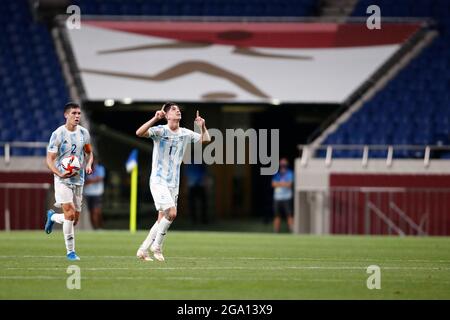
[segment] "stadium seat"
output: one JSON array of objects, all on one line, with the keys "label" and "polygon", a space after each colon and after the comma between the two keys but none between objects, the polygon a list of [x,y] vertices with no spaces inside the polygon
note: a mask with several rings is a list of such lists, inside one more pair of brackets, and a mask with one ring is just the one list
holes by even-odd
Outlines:
[{"label": "stadium seat", "polygon": [[317,14],[318,10],[318,2],[314,0],[288,1],[269,0],[251,1],[224,1],[202,0],[187,0],[183,1],[171,0],[162,1],[158,0],[151,1],[133,0],[120,1],[112,0],[73,0],[72,3],[79,6],[84,14],[115,15],[152,15],[175,16],[181,15],[186,16],[312,16]]},{"label": "stadium seat", "polygon": [[[376,1],[368,0],[359,0],[356,5],[352,16],[367,16],[366,10],[369,5],[376,4],[382,8],[383,16],[406,17],[412,16],[419,17],[432,17],[437,21],[440,34],[430,45],[380,91],[345,123],[340,125],[338,129],[324,140],[323,145],[335,143],[343,132],[350,128],[352,134],[347,135],[346,144],[382,144],[409,145],[413,144],[426,145],[434,144],[448,145],[450,130],[449,116],[450,112],[450,100],[448,90],[450,86],[450,77],[448,73],[441,70],[450,70],[450,60],[446,53],[450,52],[450,7],[447,1],[435,0],[420,0],[414,1],[414,6],[408,5],[401,1],[381,0]],[[395,150],[394,156],[403,158],[410,157],[416,158],[423,157],[423,151]],[[373,126],[368,123],[384,129],[385,133],[375,132]],[[381,152],[370,151],[370,155],[376,157],[382,156]]]},{"label": "stadium seat", "polygon": [[[0,141],[8,142],[15,141],[49,141],[49,128],[53,128],[60,123],[52,116],[56,110],[47,102],[56,99],[60,110],[68,98],[68,93],[49,30],[45,25],[34,21],[31,13],[29,1],[24,0],[0,1],[0,18],[5,28],[3,37],[0,42],[0,103],[2,110],[2,118],[0,122]],[[15,156],[23,156],[34,155],[45,156],[45,152],[32,148],[12,148],[11,154]],[[36,133],[36,129],[42,131]],[[45,132],[45,136],[41,132]]]}]

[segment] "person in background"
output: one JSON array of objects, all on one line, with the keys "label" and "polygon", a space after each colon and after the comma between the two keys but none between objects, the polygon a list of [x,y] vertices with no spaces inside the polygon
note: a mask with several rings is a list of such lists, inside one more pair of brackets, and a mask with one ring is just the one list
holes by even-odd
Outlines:
[{"label": "person in background", "polygon": [[285,158],[280,158],[280,164],[279,171],[273,176],[272,183],[272,187],[274,188],[273,199],[274,220],[273,221],[274,232],[280,232],[281,222],[281,216],[283,215],[286,217],[288,226],[290,233],[293,229],[293,217],[292,202],[293,194],[292,189],[294,178],[293,171],[289,167],[289,161]]},{"label": "person in background", "polygon": [[91,223],[94,229],[101,229],[103,225],[102,212],[102,200],[104,189],[105,170],[104,166],[95,159],[94,162],[93,173],[87,178],[85,182],[84,193],[90,213]]}]

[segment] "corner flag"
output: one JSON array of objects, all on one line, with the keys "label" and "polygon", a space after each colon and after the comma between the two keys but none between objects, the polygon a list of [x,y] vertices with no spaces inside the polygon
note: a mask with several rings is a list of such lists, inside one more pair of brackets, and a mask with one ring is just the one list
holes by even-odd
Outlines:
[{"label": "corner flag", "polygon": [[137,168],[138,160],[138,151],[137,149],[133,149],[129,156],[127,161],[126,164],[126,169],[129,174],[136,166]]},{"label": "corner flag", "polygon": [[131,181],[130,188],[131,186],[130,199],[130,232],[134,233],[136,230],[137,203],[137,198],[138,164],[138,149],[133,149],[128,158],[126,165],[126,169],[129,174],[131,171]]}]

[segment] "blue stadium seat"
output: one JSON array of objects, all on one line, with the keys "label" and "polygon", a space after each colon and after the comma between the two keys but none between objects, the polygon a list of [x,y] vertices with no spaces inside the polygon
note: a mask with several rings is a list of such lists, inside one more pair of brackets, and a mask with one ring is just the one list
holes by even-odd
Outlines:
[{"label": "blue stadium seat", "polygon": [[128,0],[124,1],[112,0],[73,0],[72,3],[79,6],[83,14],[120,15],[158,15],[175,16],[179,15],[192,16],[312,16],[317,14],[318,10],[318,2],[314,0],[290,1],[268,0],[248,1],[225,1],[203,0],[185,0],[181,1],[175,0],[154,0],[150,1],[136,0]]},{"label": "blue stadium seat", "polygon": [[450,152],[446,152],[442,154],[440,158],[443,159],[450,159]]},{"label": "blue stadium seat", "polygon": [[11,148],[11,156],[29,156],[32,151],[29,150],[24,148]]},{"label": "blue stadium seat", "polygon": [[[0,42],[0,103],[2,116],[0,120],[0,141],[48,141],[50,133],[49,128],[53,129],[64,120],[56,121],[55,110],[49,102],[53,98],[58,99],[59,109],[68,99],[68,91],[64,84],[64,80],[50,33],[45,25],[34,21],[30,11],[30,5],[27,0],[0,1],[0,21],[4,22],[4,32]],[[12,148],[11,153],[17,156],[37,155],[45,156],[45,150],[39,151],[33,148]]]},{"label": "blue stadium seat", "polygon": [[[385,0],[359,0],[352,15],[367,17],[366,10],[369,5],[376,4],[382,8],[382,14],[386,17],[393,16],[404,17],[413,16],[434,18],[438,23],[440,34],[433,43],[429,46],[379,92],[334,133],[327,137],[323,144],[332,143],[336,140],[334,136],[349,129],[354,133],[349,135],[345,143],[352,144],[368,143],[377,144],[415,144],[424,145],[433,144],[448,145],[450,130],[450,94],[448,89],[450,85],[450,74],[441,70],[450,70],[450,60],[447,55],[450,50],[450,7],[447,0],[416,0],[411,7],[410,2]],[[423,151],[417,151],[395,150],[394,157],[409,157],[418,158],[423,157]],[[369,123],[373,124],[377,127],[383,128],[385,134],[375,131]],[[375,157],[382,156],[380,152],[369,152]]]},{"label": "blue stadium seat", "polygon": [[44,148],[37,148],[33,150],[31,155],[36,156],[46,156],[46,149]]}]

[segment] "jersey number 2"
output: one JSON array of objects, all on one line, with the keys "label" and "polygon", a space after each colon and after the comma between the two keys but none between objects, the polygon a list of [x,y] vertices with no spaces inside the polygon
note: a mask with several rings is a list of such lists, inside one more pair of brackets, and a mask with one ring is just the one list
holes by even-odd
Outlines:
[{"label": "jersey number 2", "polygon": [[71,154],[75,154],[76,146],[76,144],[72,144],[72,147]]}]

